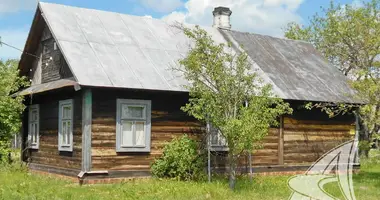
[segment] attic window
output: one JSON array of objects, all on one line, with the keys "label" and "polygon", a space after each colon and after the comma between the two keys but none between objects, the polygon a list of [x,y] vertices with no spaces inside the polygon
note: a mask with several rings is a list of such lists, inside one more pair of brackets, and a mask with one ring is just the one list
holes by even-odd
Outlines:
[{"label": "attic window", "polygon": [[117,99],[117,114],[116,147],[116,152],[150,152],[151,130],[151,101],[143,100]]},{"label": "attic window", "polygon": [[57,44],[58,43],[54,42],[53,47],[54,50],[58,50]]}]

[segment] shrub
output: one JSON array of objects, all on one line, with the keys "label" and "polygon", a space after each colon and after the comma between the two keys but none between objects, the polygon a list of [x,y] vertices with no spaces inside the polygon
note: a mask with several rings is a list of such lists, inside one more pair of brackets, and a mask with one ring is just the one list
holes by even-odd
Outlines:
[{"label": "shrub", "polygon": [[165,146],[163,154],[160,158],[155,160],[151,167],[152,175],[159,178],[172,178],[180,180],[192,180],[199,179],[202,177],[205,164],[205,160],[204,155],[200,153],[198,143],[186,135],[175,139]]}]

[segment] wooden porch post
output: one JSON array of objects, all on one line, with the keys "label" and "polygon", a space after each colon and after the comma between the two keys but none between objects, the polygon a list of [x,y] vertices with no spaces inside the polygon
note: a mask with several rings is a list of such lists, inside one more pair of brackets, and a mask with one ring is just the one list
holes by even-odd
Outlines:
[{"label": "wooden porch post", "polygon": [[284,165],[284,117],[282,116],[280,116],[280,124],[279,128],[278,143],[278,164],[280,165]]},{"label": "wooden porch post", "polygon": [[86,89],[83,91],[82,100],[82,170],[83,172],[87,172],[91,171],[91,136],[92,128],[91,130],[92,122],[92,93],[91,89]]}]

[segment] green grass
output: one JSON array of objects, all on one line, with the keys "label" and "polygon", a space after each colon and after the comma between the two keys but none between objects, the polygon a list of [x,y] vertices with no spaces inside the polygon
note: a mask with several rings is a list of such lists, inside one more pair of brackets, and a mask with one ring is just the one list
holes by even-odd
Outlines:
[{"label": "green grass", "polygon": [[[8,199],[6,200],[19,199],[95,199],[154,199],[287,199],[291,193],[287,186],[287,181],[290,176],[255,176],[252,185],[249,180],[245,178],[239,179],[237,183],[237,187],[235,191],[229,191],[227,180],[221,179],[215,180],[210,184],[206,182],[182,182],[170,180],[164,180],[152,179],[132,181],[120,184],[106,185],[78,186],[79,185],[57,179],[30,174],[24,168],[12,166],[12,167],[0,167],[0,199]],[[374,158],[366,160],[362,160],[361,172],[354,176],[354,182],[355,192],[357,199],[380,199],[380,153],[371,153]],[[334,196],[342,199],[339,188],[335,183],[331,183],[324,188]]]}]

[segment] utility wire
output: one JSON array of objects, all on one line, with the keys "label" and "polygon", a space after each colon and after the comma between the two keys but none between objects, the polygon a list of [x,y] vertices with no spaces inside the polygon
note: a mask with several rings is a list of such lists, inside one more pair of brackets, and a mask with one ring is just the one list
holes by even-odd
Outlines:
[{"label": "utility wire", "polygon": [[6,43],[2,41],[0,41],[0,46],[2,44],[9,47],[17,50],[21,52],[26,54],[27,55],[32,56],[39,59],[39,57],[35,55],[24,51],[18,48]]}]

